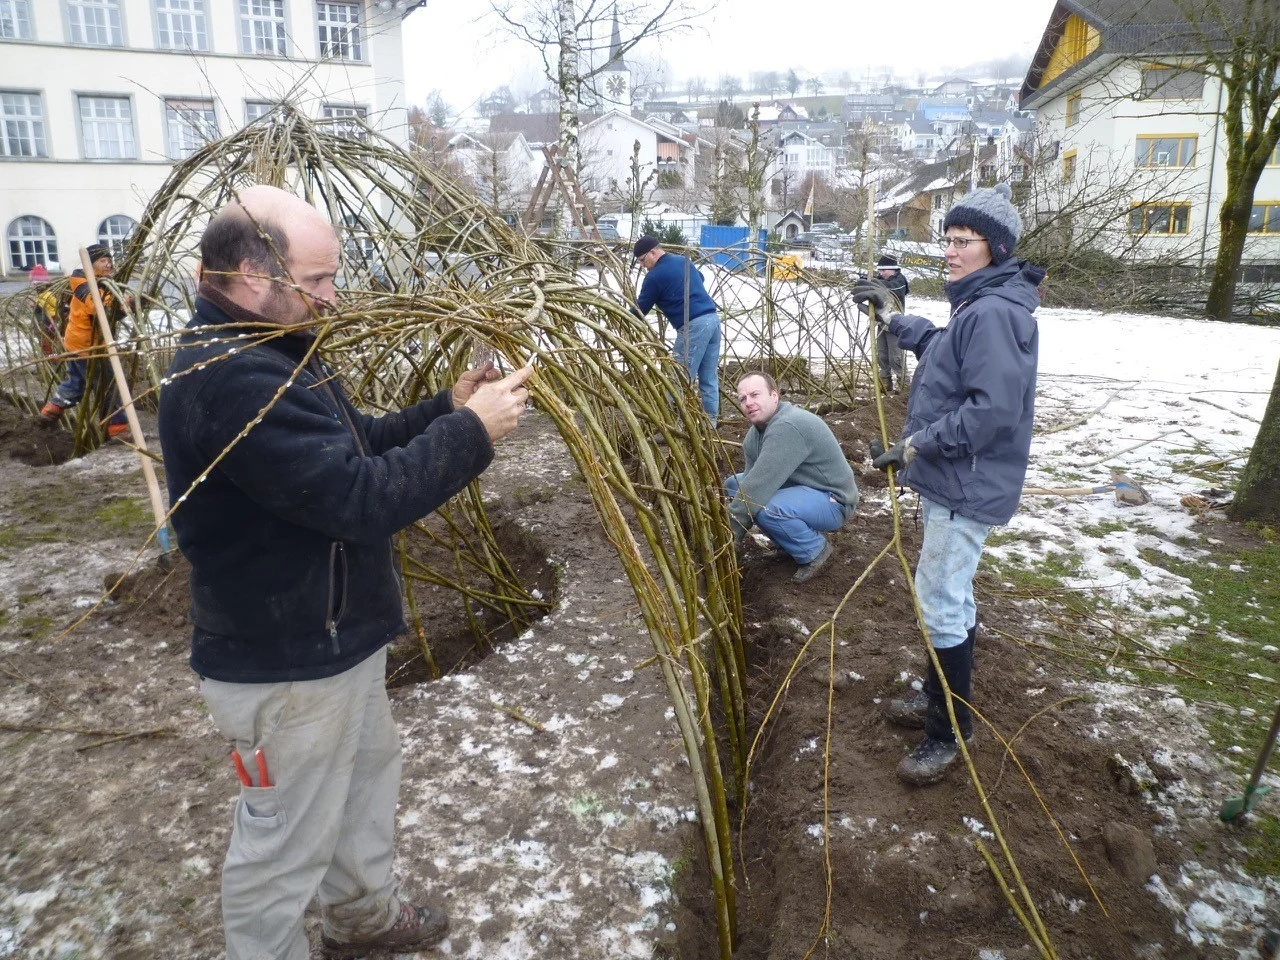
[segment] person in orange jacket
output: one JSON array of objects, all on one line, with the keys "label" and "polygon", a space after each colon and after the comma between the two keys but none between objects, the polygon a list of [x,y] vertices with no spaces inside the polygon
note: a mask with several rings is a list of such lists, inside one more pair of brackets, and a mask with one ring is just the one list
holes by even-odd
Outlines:
[{"label": "person in orange jacket", "polygon": [[[82,269],[76,269],[69,278],[72,292],[67,325],[63,337],[63,344],[67,353],[76,355],[67,360],[67,375],[40,412],[43,419],[54,420],[61,418],[66,410],[76,405],[83,397],[87,387],[88,353],[99,343],[96,313],[87,279]],[[96,278],[111,277],[113,266],[111,250],[104,244],[91,244],[87,249]],[[110,389],[107,404],[113,411],[107,426],[108,437],[122,436],[128,432],[128,425],[113,384]],[[111,295],[103,289],[101,293],[104,305],[109,309],[114,303]]]}]

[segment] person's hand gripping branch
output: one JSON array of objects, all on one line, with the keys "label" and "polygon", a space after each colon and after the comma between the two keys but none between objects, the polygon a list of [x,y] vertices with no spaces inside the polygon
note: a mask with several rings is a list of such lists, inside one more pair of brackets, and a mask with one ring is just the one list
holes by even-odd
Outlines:
[{"label": "person's hand gripping branch", "polygon": [[473,395],[478,387],[484,383],[497,381],[501,376],[492,361],[486,361],[483,365],[466,371],[459,378],[453,387],[451,393],[453,407],[456,411],[466,405]]},{"label": "person's hand gripping branch", "polygon": [[492,442],[496,442],[516,427],[520,414],[524,411],[528,396],[528,390],[524,385],[534,371],[533,366],[526,366],[501,379],[480,381],[464,405],[480,418]]},{"label": "person's hand gripping branch", "polygon": [[881,281],[874,279],[862,279],[852,289],[849,295],[863,313],[868,313],[867,306],[874,306],[875,310],[873,318],[877,324],[885,324],[892,314],[901,313],[902,305],[890,289]]},{"label": "person's hand gripping branch", "polygon": [[873,460],[873,466],[878,469],[885,470],[892,466],[896,470],[901,470],[908,466],[915,456],[917,451],[911,443],[912,438],[908,437],[900,440],[887,450],[878,438],[872,439],[869,444],[869,450]]}]

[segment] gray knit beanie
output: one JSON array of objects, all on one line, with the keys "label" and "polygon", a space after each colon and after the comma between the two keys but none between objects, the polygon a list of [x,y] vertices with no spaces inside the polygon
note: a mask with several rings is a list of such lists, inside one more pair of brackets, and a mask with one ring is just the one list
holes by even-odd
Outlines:
[{"label": "gray knit beanie", "polygon": [[1022,233],[1022,222],[1018,212],[1011,202],[1011,188],[1006,184],[998,184],[994,187],[975,190],[953,206],[946,217],[943,226],[944,230],[953,226],[967,227],[984,237],[988,242],[992,263],[997,266],[1010,258]]}]

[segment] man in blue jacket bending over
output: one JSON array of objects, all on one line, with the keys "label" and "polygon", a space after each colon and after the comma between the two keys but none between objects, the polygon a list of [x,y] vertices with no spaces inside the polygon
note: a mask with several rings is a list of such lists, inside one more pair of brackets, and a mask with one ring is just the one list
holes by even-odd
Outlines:
[{"label": "man in blue jacket bending over", "polygon": [[436,509],[482,473],[494,457],[493,443],[514,428],[525,402],[529,367],[500,380],[489,365],[463,375],[454,387],[404,410],[377,418],[358,413],[318,357],[311,325],[332,306],[340,248],[333,228],[314,207],[280,189],[255,185],[214,216],[201,239],[202,279],[194,312],[161,392],[159,426],[177,541],[191,565],[192,664],[215,725],[234,745],[228,765],[241,784],[221,883],[228,960],[307,960],[304,911],[319,896],[325,957],[356,957],[371,952],[416,952],[438,943],[448,931],[443,911],[401,900],[392,873],[395,815],[401,770],[400,744],[385,690],[386,644],[406,629],[391,535]]},{"label": "man in blue jacket bending over", "polygon": [[634,246],[634,257],[648,272],[638,295],[638,314],[642,319],[655,304],[677,331],[672,353],[687,369],[690,379],[699,392],[703,408],[714,424],[718,420],[719,400],[718,365],[721,335],[716,306],[706,291],[702,275],[686,256],[664,251],[656,237],[644,235]]},{"label": "man in blue jacket bending over", "polygon": [[[863,281],[851,293],[852,300],[876,306],[876,318],[918,358],[902,439],[885,452],[877,439],[871,443],[875,467],[900,471],[902,481],[920,494],[925,533],[914,580],[924,625],[953,696],[952,703],[960,734],[968,741],[973,729],[970,708],[976,617],[972,583],[990,526],[1007,523],[1019,505],[1031,444],[1038,359],[1038,327],[1033,315],[1044,270],[1011,257],[1023,227],[1007,184],[992,188],[976,190],[952,207],[944,222],[943,248],[950,276],[945,290],[952,306],[949,324],[941,329],[923,318],[903,315],[892,293],[880,281]],[[924,741],[898,766],[899,777],[913,786],[938,782],[957,761],[958,748],[937,673],[931,664],[921,694],[891,703],[888,718],[899,725],[925,728]]]}]

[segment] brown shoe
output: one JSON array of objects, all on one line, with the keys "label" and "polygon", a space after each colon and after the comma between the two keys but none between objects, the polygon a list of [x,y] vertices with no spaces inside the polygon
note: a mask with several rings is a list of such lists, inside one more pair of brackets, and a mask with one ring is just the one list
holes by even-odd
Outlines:
[{"label": "brown shoe", "polygon": [[327,935],[322,938],[322,955],[333,960],[363,957],[372,953],[404,953],[421,951],[436,946],[448,933],[448,919],[444,912],[430,906],[418,906],[402,902],[399,915],[394,925],[388,930],[374,937],[358,941],[340,942],[332,939]]},{"label": "brown shoe", "polygon": [[65,408],[51,401],[44,404],[40,411],[40,416],[47,420],[57,420],[61,418],[65,410]]}]

